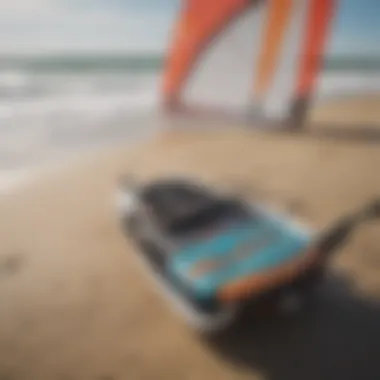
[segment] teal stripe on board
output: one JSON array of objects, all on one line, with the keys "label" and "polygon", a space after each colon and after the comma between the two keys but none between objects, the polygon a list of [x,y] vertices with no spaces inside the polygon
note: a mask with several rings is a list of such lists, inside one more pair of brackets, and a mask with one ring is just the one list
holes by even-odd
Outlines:
[{"label": "teal stripe on board", "polygon": [[266,223],[261,222],[259,226],[257,223],[249,223],[245,225],[231,228],[228,232],[206,241],[199,244],[193,245],[177,253],[173,260],[173,264],[182,271],[187,271],[198,262],[208,260],[219,258],[220,259],[228,255],[241,244],[254,237],[264,233],[268,227]]},{"label": "teal stripe on board", "polygon": [[254,245],[254,240],[265,234],[276,232],[278,234],[280,230],[284,230],[288,234],[302,235],[301,231],[295,231],[292,227],[288,225],[288,221],[264,211],[257,210],[258,218],[247,223],[234,226],[222,234],[215,237],[187,247],[179,252],[174,256],[172,264],[177,270],[186,271],[198,262],[217,258],[222,259],[236,249],[240,245],[245,243],[250,239]]},{"label": "teal stripe on board", "polygon": [[260,273],[272,268],[282,265],[286,262],[293,259],[305,251],[309,243],[308,239],[295,236],[283,236],[276,244],[268,246],[257,252],[253,251],[251,255],[247,259],[228,265],[220,270],[209,273],[196,281],[195,285],[199,292],[206,296],[214,292],[219,288],[237,278],[243,278],[253,274]]},{"label": "teal stripe on board", "polygon": [[[287,220],[263,211],[256,211],[262,215],[255,221],[239,227],[235,227],[223,235],[193,246],[177,253],[173,258],[171,265],[172,273],[177,273],[193,287],[198,297],[203,298],[212,296],[222,287],[233,280],[246,277],[281,265],[306,251],[312,236],[307,232],[293,227]],[[192,278],[191,273],[191,268],[208,260],[213,260],[217,262],[214,270],[199,278]]]}]

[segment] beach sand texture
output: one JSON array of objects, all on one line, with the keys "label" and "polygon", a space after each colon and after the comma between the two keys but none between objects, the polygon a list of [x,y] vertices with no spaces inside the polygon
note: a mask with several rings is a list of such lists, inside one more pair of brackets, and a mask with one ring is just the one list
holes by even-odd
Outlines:
[{"label": "beach sand texture", "polygon": [[175,173],[194,175],[207,181],[241,189],[252,195],[256,187],[280,206],[292,208],[315,227],[322,227],[338,216],[380,194],[380,144],[287,135],[263,134],[239,130],[217,132],[167,132],[132,149],[120,147],[86,155],[71,165],[0,197],[0,380],[77,380],[162,379],[166,380],[195,379],[344,380],[380,378],[380,309],[374,301],[380,296],[380,257],[379,224],[374,224],[356,234],[352,242],[332,261],[332,271],[310,313],[303,313],[294,319],[252,322],[250,315],[226,336],[205,340],[190,331],[146,279],[135,260],[133,247],[121,232],[113,202],[117,177],[124,173],[132,173],[142,180]]},{"label": "beach sand texture", "polygon": [[338,123],[344,126],[349,126],[358,128],[362,125],[380,126],[380,99],[379,95],[373,94],[371,95],[356,96],[338,97],[321,102],[317,106],[312,107],[309,120],[316,123],[327,123],[334,124]]}]

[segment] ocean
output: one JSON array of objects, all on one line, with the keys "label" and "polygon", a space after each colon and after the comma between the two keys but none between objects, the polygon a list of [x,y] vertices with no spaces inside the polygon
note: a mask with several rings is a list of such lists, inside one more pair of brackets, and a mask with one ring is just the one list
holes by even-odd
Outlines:
[{"label": "ocean", "polygon": [[[62,55],[40,57],[0,56],[0,170],[7,170],[17,168],[43,160],[51,154],[59,152],[68,152],[121,140],[132,140],[140,137],[154,129],[154,123],[145,122],[154,112],[158,103],[159,74],[163,61],[160,56],[147,55],[89,56]],[[354,92],[380,91],[380,60],[369,59],[358,61],[354,59],[341,58],[327,61],[320,82],[317,97],[321,98]]]}]

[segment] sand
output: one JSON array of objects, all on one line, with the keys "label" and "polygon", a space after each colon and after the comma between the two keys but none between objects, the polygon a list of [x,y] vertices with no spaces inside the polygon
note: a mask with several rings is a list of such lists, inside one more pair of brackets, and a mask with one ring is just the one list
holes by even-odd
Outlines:
[{"label": "sand", "polygon": [[380,257],[379,224],[373,224],[357,233],[350,244],[331,262],[331,271],[311,310],[291,319],[256,320],[250,314],[226,335],[207,339],[190,331],[146,279],[135,260],[133,247],[118,225],[113,196],[117,178],[124,173],[132,173],[144,180],[166,174],[187,174],[253,196],[258,188],[261,197],[284,209],[288,208],[317,228],[322,227],[341,214],[361,205],[380,193],[380,149],[379,144],[292,135],[263,134],[239,130],[218,132],[167,132],[134,148],[119,147],[88,154],[59,170],[53,171],[33,182],[0,196],[0,380],[43,380],[189,379],[349,380],[380,379],[380,308],[375,301],[380,295]]},{"label": "sand", "polygon": [[337,123],[358,128],[359,129],[364,125],[376,126],[379,127],[380,121],[380,97],[376,93],[371,95],[361,96],[350,96],[331,99],[321,102],[312,108],[310,114],[310,121],[317,123],[325,123],[332,124]]}]

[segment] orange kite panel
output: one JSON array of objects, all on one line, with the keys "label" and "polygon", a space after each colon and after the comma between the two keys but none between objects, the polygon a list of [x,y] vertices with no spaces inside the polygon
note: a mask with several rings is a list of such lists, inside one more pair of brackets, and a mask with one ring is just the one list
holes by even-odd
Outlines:
[{"label": "orange kite panel", "polygon": [[189,75],[200,54],[210,41],[213,38],[232,20],[246,8],[255,2],[251,0],[189,0],[183,10],[181,16],[175,29],[174,41],[167,60],[163,81],[163,90],[166,103],[173,103],[177,100],[182,86]]},{"label": "orange kite panel", "polygon": [[301,62],[298,82],[297,85],[297,95],[301,97],[310,95],[314,89],[314,86],[320,70],[325,51],[325,43],[327,39],[329,28],[335,7],[336,0],[310,0],[310,7],[308,13],[307,26],[304,43],[301,55]]},{"label": "orange kite panel", "polygon": [[284,37],[290,19],[293,0],[269,0],[269,11],[262,44],[262,49],[260,53],[257,75],[254,76],[257,80],[255,88],[255,96],[260,97],[264,96],[271,83],[281,50]]}]

